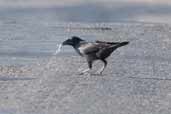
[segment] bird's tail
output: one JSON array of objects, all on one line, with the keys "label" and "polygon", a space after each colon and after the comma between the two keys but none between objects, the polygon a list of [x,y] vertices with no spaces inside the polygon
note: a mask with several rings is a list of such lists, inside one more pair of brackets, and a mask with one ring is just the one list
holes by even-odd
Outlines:
[{"label": "bird's tail", "polygon": [[[130,43],[128,42],[118,42],[116,45],[116,43],[111,45],[107,47],[102,49],[103,50],[99,53],[101,57],[102,59],[103,57],[103,59],[108,57],[112,52],[118,48],[126,45]],[[112,43],[112,42],[111,41],[111,43]]]},{"label": "bird's tail", "polygon": [[126,42],[122,42],[114,46],[114,47],[118,48],[129,44],[129,42],[125,41]]},{"label": "bird's tail", "polygon": [[129,42],[127,41],[123,42],[122,42],[118,45],[120,46],[124,46],[129,44]]},{"label": "bird's tail", "polygon": [[119,47],[122,46],[129,44],[129,42],[128,41],[122,42],[109,42],[96,40],[96,43],[104,43],[114,45],[118,45]]}]

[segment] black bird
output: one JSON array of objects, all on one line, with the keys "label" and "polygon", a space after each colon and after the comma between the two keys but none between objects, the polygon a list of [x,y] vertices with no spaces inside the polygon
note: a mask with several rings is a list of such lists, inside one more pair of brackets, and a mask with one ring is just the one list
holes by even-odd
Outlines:
[{"label": "black bird", "polygon": [[107,63],[106,58],[110,56],[113,51],[122,46],[124,46],[128,44],[130,42],[108,42],[102,41],[88,42],[76,36],[74,36],[70,39],[68,39],[61,44],[64,45],[69,45],[73,47],[79,55],[85,57],[87,60],[89,69],[84,70],[81,74],[82,74],[92,69],[92,63],[96,60],[101,60],[104,64],[104,65],[100,71],[99,72],[101,75],[107,65]]}]

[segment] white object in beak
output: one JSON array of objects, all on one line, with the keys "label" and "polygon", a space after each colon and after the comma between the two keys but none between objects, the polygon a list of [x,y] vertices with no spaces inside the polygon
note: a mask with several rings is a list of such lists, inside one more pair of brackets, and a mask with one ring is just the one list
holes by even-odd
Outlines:
[{"label": "white object in beak", "polygon": [[55,52],[54,55],[56,55],[61,51],[62,45],[63,44],[57,44],[57,48],[58,47]]}]

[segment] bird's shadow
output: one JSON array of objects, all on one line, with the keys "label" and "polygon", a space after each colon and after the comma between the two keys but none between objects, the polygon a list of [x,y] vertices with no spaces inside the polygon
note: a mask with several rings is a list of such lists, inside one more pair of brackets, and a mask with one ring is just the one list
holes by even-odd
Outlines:
[{"label": "bird's shadow", "polygon": [[100,77],[104,76],[104,74],[94,73],[78,73],[78,75],[83,76],[96,76]]}]

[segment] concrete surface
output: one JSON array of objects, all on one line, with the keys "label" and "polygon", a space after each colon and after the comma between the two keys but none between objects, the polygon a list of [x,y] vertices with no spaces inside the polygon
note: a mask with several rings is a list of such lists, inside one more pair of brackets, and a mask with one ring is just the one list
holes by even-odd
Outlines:
[{"label": "concrete surface", "polygon": [[[103,76],[87,75],[89,74],[82,75],[78,75],[78,69],[87,67],[85,60],[80,57],[75,55],[53,56],[45,60],[42,60],[32,65],[26,66],[1,66],[0,69],[1,76],[0,77],[0,112],[3,114],[74,114],[171,114],[171,37],[171,25],[162,24],[127,23],[115,23],[109,26],[113,29],[112,30],[106,31],[102,31],[95,33],[99,36],[98,40],[117,41],[130,41],[129,45],[116,50],[108,60],[109,64],[104,72]],[[97,62],[94,66],[94,72],[100,67],[101,63]],[[95,34],[93,30],[92,31],[84,34]],[[73,32],[77,30],[70,31]]]}]

